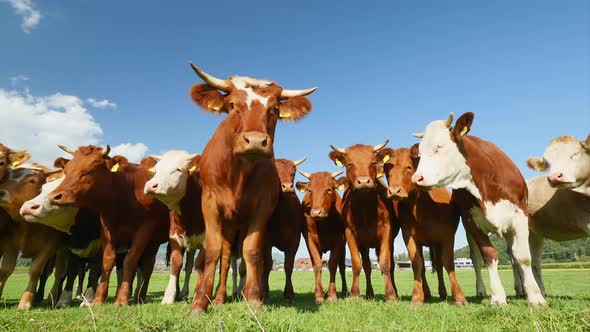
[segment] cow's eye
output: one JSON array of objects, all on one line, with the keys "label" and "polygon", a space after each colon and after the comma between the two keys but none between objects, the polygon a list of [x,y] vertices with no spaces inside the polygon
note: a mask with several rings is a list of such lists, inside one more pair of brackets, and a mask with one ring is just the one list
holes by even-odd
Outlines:
[{"label": "cow's eye", "polygon": [[435,149],[434,152],[437,153],[442,149],[444,148],[444,145],[440,144],[438,144]]},{"label": "cow's eye", "polygon": [[233,103],[229,103],[229,109],[231,110],[235,110],[235,104]]},{"label": "cow's eye", "polygon": [[405,167],[409,170],[412,170],[412,166],[407,165],[409,166]]},{"label": "cow's eye", "polygon": [[575,160],[573,159],[577,159],[580,155],[580,152],[578,152],[574,153],[573,155],[571,155],[570,159]]},{"label": "cow's eye", "polygon": [[5,165],[5,161],[3,160],[0,161],[0,166],[4,166]]}]

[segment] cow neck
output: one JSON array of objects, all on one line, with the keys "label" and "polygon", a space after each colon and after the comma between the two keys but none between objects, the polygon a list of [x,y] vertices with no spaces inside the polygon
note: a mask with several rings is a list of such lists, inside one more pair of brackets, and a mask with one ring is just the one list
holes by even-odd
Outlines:
[{"label": "cow neck", "polygon": [[178,215],[181,224],[187,234],[192,234],[196,232],[196,234],[202,233],[197,229],[201,227],[204,232],[204,224],[200,226],[198,220],[202,220],[201,203],[201,196],[202,190],[201,190],[199,173],[193,173],[188,179],[185,195],[179,203],[175,211]]},{"label": "cow neck", "polygon": [[581,195],[585,196],[590,199],[590,177],[588,177],[588,179],[581,185],[575,188],[571,189],[568,190],[570,190]]},{"label": "cow neck", "polygon": [[96,204],[96,209],[104,216],[115,216],[120,214],[129,209],[134,208],[138,203],[135,194],[135,185],[136,179],[134,174],[137,170],[137,166],[133,165],[126,165],[122,171],[111,173],[112,186],[108,189],[116,188],[116,190],[110,190],[104,193],[99,193],[95,200]]},{"label": "cow neck", "polygon": [[359,191],[359,190],[348,189],[344,196],[348,206],[351,211],[355,215],[360,213],[364,214],[375,210],[378,203],[379,195],[377,188],[376,189],[366,190]]}]

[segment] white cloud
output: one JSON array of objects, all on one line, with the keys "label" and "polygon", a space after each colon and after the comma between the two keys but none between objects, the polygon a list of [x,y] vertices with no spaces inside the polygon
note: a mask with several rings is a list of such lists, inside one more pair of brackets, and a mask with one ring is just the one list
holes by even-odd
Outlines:
[{"label": "white cloud", "polygon": [[129,161],[137,163],[144,158],[148,148],[145,144],[141,143],[134,144],[130,143],[125,143],[115,146],[111,150],[110,156],[121,155],[125,156]]},{"label": "white cloud", "polygon": [[[0,125],[2,129],[0,133],[0,143],[15,149],[27,149],[32,155],[32,160],[37,161],[49,166],[53,164],[54,159],[59,156],[68,156],[55,145],[61,144],[74,148],[82,145],[95,144],[105,145],[101,142],[103,131],[90,112],[85,108],[83,99],[76,96],[58,93],[46,96],[33,96],[27,91],[4,90],[0,88]],[[148,148],[143,143],[133,144],[121,144],[115,148],[119,153],[126,156],[133,161],[139,160],[144,155]]]},{"label": "white cloud", "polygon": [[22,16],[21,27],[25,33],[30,33],[31,30],[37,26],[41,18],[41,14],[39,10],[37,10],[31,0],[8,0],[8,1],[18,15]]},{"label": "white cloud", "polygon": [[116,109],[118,105],[106,99],[101,100],[97,100],[93,98],[87,98],[86,101],[89,105],[95,108],[109,108]]}]

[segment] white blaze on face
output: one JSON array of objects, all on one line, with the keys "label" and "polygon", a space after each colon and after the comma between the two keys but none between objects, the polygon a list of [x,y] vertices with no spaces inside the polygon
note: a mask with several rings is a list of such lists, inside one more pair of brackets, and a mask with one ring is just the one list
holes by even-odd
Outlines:
[{"label": "white blaze on face", "polygon": [[584,149],[578,141],[570,141],[554,143],[548,146],[544,154],[544,159],[548,162],[550,169],[549,173],[551,176],[562,173],[561,181],[565,187],[574,189],[590,181],[590,152]]},{"label": "white blaze on face", "polygon": [[260,102],[263,106],[266,106],[268,101],[268,97],[264,97],[254,92],[254,90],[250,87],[246,87],[247,85],[254,86],[266,86],[272,83],[271,82],[263,80],[246,77],[240,77],[236,76],[231,78],[233,85],[238,89],[243,91],[247,93],[247,98],[246,102],[249,108],[251,106],[252,102],[256,101]]},{"label": "white blaze on face", "polygon": [[172,209],[177,208],[179,203],[185,195],[189,173],[189,164],[191,155],[184,151],[173,151],[166,152],[155,166],[155,175],[145,184],[144,191],[147,195],[152,195]]},{"label": "white blaze on face", "polygon": [[450,187],[454,189],[467,188],[476,198],[481,198],[479,191],[475,188],[469,167],[455,142],[451,140],[449,128],[446,125],[446,121],[438,120],[430,123],[426,128],[424,132],[424,136],[419,145],[420,160],[416,171],[411,180],[416,184],[418,179],[423,178],[418,184],[423,187]]},{"label": "white blaze on face", "polygon": [[61,184],[65,177],[60,178],[43,185],[40,194],[34,198],[24,203],[20,210],[20,214],[29,222],[37,222],[51,227],[63,232],[68,233],[75,222],[75,218],[78,212],[78,208],[68,207],[61,207],[50,203],[49,198],[49,194],[52,192]]}]

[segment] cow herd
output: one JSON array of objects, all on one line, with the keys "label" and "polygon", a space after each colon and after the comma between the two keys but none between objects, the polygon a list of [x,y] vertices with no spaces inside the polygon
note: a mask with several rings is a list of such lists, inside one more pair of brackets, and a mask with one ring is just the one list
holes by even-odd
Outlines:
[{"label": "cow herd", "polygon": [[[159,246],[167,241],[171,275],[161,303],[192,297],[191,314],[207,311],[209,303],[225,303],[229,268],[233,271],[233,294],[256,306],[268,298],[273,246],[285,253],[285,300],[292,301],[295,295],[291,279],[296,251],[302,234],[314,267],[316,304],[326,300],[321,280],[323,253],[329,252],[327,301],[338,299],[335,280],[338,269],[342,280],[341,296],[360,297],[360,271],[366,275],[366,298],[374,297],[369,251],[374,248],[384,283],[385,301],[399,300],[394,276],[393,243],[400,230],[411,260],[414,277],[411,303],[421,304],[432,295],[425,279],[423,248],[427,246],[438,278],[438,296],[446,300],[443,267],[449,276],[453,304],[468,304],[454,272],[454,240],[459,221],[464,224],[476,269],[478,297],[487,294],[480,274],[483,261],[489,270],[491,303],[501,305],[506,303],[506,294],[498,273],[498,254],[487,234],[494,233],[504,237],[513,263],[516,293],[527,297],[531,307],[547,304],[540,270],[544,237],[560,241],[590,236],[590,136],[582,142],[566,135],[553,140],[541,158],[530,158],[526,164],[537,171],[550,170],[549,175],[526,181],[513,161],[492,142],[469,135],[474,119],[473,113],[430,122],[418,136],[421,142],[409,148],[387,148],[388,141],[377,145],[358,144],[343,148],[331,145],[327,155],[342,171],[309,173],[297,168],[304,162],[273,158],[277,120],[295,121],[307,115],[313,107],[307,96],[317,89],[287,90],[271,81],[235,76],[225,80],[210,75],[191,63],[191,67],[204,82],[189,89],[192,100],[205,111],[227,114],[200,155],[175,150],[131,164],[124,156],[110,156],[110,146],[59,147],[72,156],[55,160],[54,169],[28,162],[30,154],[0,145],[0,297],[19,256],[32,258],[27,286],[17,308],[28,309],[43,298],[48,275],[55,269],[55,281],[47,299],[60,308],[71,303],[75,277],[83,305],[101,305],[107,298],[111,272],[117,267],[116,305],[144,302]],[[348,286],[345,273],[346,244],[352,258],[352,283]],[[185,282],[181,290],[178,280],[186,253]],[[212,293],[218,261],[220,265],[217,292]],[[196,270],[196,287],[190,292],[190,276]],[[90,270],[85,292],[82,285],[85,271]],[[297,169],[305,180],[295,183]],[[301,202],[295,193],[295,188],[305,194]],[[237,284],[238,258],[240,280]]]}]

